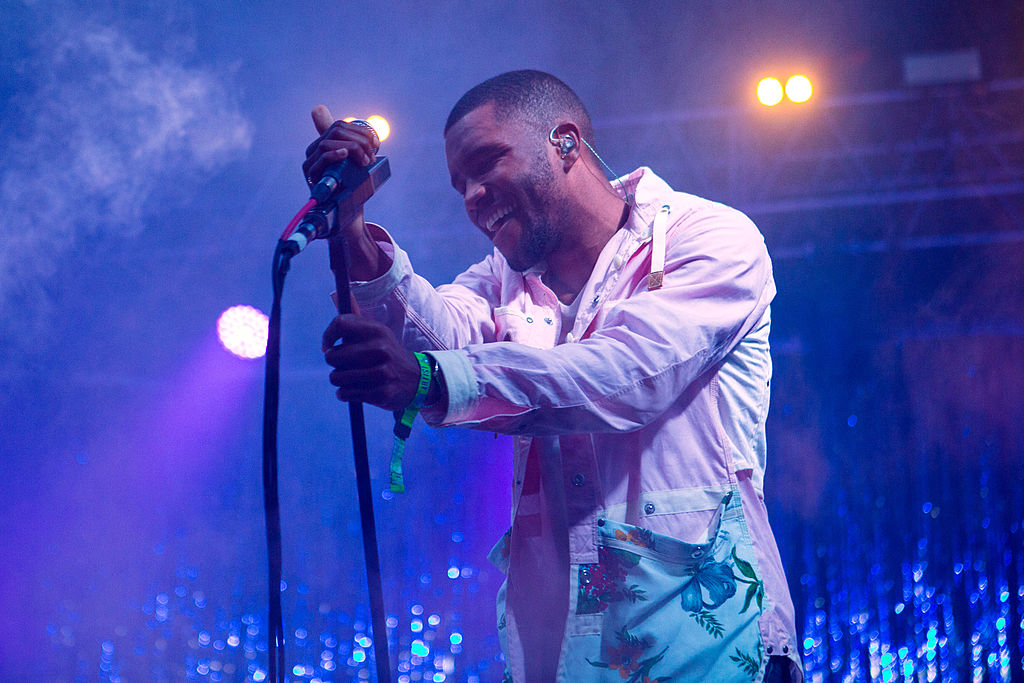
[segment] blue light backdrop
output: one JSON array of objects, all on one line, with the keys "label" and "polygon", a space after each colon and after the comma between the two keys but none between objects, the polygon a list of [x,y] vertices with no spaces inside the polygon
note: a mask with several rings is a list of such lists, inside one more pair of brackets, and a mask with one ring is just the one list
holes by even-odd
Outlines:
[{"label": "blue light backdrop", "polygon": [[[213,328],[220,312],[236,303],[270,307],[269,263],[275,238],[306,196],[299,166],[313,133],[308,110],[321,102],[340,115],[386,115],[393,177],[367,209],[372,218],[392,229],[422,275],[443,283],[489,250],[448,185],[441,132],[450,105],[470,86],[503,70],[530,67],[554,72],[578,90],[596,120],[596,146],[619,173],[648,164],[678,188],[735,204],[757,220],[775,257],[774,381],[766,494],[794,594],[809,680],[1021,680],[1024,487],[1024,203],[1021,110],[1024,10],[1020,3],[717,2],[143,3],[6,0],[0,27],[0,427],[0,679],[63,681],[260,681],[266,666],[265,549],[259,467],[263,363],[232,358],[218,345]],[[402,681],[488,681],[501,679],[492,601],[502,578],[484,556],[508,523],[510,450],[506,437],[416,426],[406,455],[408,494],[384,495],[392,417],[367,409],[390,640]],[[332,397],[318,344],[331,312],[326,251],[316,244],[295,263],[285,291],[280,443],[285,615],[291,680],[344,681],[371,677],[368,620],[346,412]],[[983,84],[907,91],[900,80],[904,54],[981,47]],[[751,99],[757,77],[806,71],[819,80],[818,98],[802,114],[755,111]]]}]

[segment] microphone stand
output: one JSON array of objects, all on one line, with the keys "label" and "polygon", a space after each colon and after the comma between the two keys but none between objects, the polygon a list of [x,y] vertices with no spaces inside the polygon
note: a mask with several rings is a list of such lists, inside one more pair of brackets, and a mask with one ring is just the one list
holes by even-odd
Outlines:
[{"label": "microphone stand", "polygon": [[[264,399],[263,452],[263,480],[265,519],[268,551],[269,607],[268,630],[268,654],[270,681],[283,683],[285,676],[285,643],[280,594],[282,561],[277,462],[277,426],[278,416],[281,302],[284,280],[292,258],[312,240],[327,237],[329,242],[330,266],[335,275],[338,313],[352,313],[346,254],[341,228],[349,223],[361,207],[391,175],[387,157],[379,157],[367,168],[344,163],[332,177],[341,190],[331,202],[319,197],[317,207],[307,212],[301,222],[293,223],[279,241],[274,253],[273,280],[274,298],[269,323]],[[379,556],[373,511],[365,426],[361,403],[349,403],[365,561],[370,600],[372,632],[378,682],[390,683],[390,669]],[[333,222],[329,230],[326,215],[333,210]],[[302,212],[293,220],[299,221]]]},{"label": "microphone stand", "polygon": [[[349,409],[362,537],[370,603],[372,635],[378,682],[389,683],[391,679],[380,564],[375,523],[363,405],[359,402],[349,402]],[[351,218],[342,222],[342,206],[335,208],[330,236],[328,240],[330,267],[335,277],[337,310],[339,314],[352,313],[352,307],[348,271],[347,254],[341,229]]]}]

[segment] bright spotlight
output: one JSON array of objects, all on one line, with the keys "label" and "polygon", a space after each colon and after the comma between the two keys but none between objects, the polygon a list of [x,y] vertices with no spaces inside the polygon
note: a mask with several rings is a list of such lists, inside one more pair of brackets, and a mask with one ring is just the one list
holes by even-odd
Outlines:
[{"label": "bright spotlight", "polygon": [[375,130],[378,136],[378,139],[382,142],[388,138],[390,133],[390,127],[386,119],[378,115],[374,115],[367,118],[366,120]]},{"label": "bright spotlight", "polygon": [[800,75],[795,75],[788,79],[785,88],[785,92],[787,97],[794,102],[804,102],[810,99],[812,92],[812,86],[810,81],[806,76]]},{"label": "bright spotlight", "polygon": [[779,103],[783,97],[783,88],[781,82],[774,78],[765,78],[760,81],[757,88],[757,95],[760,102],[767,106],[773,106]]},{"label": "bright spotlight", "polygon": [[231,307],[222,313],[217,322],[218,338],[226,350],[242,358],[253,359],[262,357],[266,351],[268,332],[268,318],[264,313],[253,307],[244,305]]},{"label": "bright spotlight", "polygon": [[[378,137],[378,141],[382,142],[388,138],[390,133],[390,127],[387,121],[384,117],[377,115],[373,115],[364,120],[369,123],[374,129]],[[356,117],[347,117],[343,119],[346,122],[357,121]]]}]

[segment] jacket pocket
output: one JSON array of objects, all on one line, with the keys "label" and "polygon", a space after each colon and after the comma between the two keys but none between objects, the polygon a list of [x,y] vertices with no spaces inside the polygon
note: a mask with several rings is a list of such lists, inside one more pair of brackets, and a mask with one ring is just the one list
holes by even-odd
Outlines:
[{"label": "jacket pocket", "polygon": [[682,681],[751,681],[762,673],[765,660],[758,621],[763,610],[764,592],[750,540],[745,530],[737,493],[724,498],[706,543],[693,544],[639,527],[605,519],[598,521],[598,563],[580,565],[576,614],[603,613],[599,651],[584,658],[598,680],[621,678]]}]

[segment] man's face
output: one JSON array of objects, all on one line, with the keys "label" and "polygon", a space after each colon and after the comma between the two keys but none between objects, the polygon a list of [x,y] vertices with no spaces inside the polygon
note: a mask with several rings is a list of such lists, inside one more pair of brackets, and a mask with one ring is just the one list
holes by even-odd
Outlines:
[{"label": "man's face", "polygon": [[557,245],[565,203],[559,201],[555,175],[543,140],[525,123],[513,120],[504,122],[496,114],[493,104],[487,104],[473,110],[451,127],[446,135],[446,155],[453,187],[462,195],[469,218],[492,242],[505,257],[511,267],[521,272],[537,264]]}]

